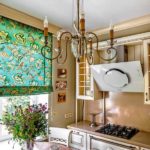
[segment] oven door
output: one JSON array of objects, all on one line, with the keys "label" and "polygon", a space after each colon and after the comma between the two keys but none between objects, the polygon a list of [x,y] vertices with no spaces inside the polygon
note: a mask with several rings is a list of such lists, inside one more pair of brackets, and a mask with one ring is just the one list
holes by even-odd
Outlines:
[{"label": "oven door", "polygon": [[90,150],[137,150],[139,149],[135,146],[125,145],[127,144],[123,145],[125,144],[119,144],[117,143],[104,140],[91,136],[90,137]]}]

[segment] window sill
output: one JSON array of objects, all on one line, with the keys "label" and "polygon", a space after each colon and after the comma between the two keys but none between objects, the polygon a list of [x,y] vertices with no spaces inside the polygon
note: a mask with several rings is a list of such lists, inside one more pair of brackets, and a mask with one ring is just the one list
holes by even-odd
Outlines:
[{"label": "window sill", "polygon": [[[5,141],[1,141],[0,144],[1,149],[12,150],[20,150],[20,146],[18,144],[11,141],[10,142],[7,140]],[[14,147],[14,148],[13,149],[13,147]]]}]

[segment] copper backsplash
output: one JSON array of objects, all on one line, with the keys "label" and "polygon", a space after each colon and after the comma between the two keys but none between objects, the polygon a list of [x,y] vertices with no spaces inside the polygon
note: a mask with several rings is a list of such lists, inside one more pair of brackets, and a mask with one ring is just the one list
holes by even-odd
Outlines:
[{"label": "copper backsplash", "polygon": [[[150,132],[150,105],[145,105],[144,102],[144,95],[139,93],[111,93],[111,92],[107,95],[106,102],[106,116],[107,122],[123,125],[132,126],[137,128],[141,130],[148,131]],[[85,120],[89,120],[91,119],[89,113],[94,112],[100,112],[102,109],[102,101],[104,100],[100,100],[96,101],[87,101],[85,105],[86,106],[85,113]],[[103,120],[102,114],[101,114],[96,117],[96,121],[98,122],[102,122]]]}]

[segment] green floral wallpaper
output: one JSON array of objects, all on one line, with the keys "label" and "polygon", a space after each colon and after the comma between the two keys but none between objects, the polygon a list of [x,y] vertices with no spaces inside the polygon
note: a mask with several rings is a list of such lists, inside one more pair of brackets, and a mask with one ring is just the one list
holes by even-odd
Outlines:
[{"label": "green floral wallpaper", "polygon": [[[51,91],[52,89],[52,65],[50,61],[44,58],[41,54],[41,48],[44,44],[44,40],[43,31],[39,29],[29,26],[13,20],[0,16],[0,96],[20,95],[33,94],[46,93]],[[52,34],[49,33],[49,45],[51,49],[52,47]],[[48,53],[49,57],[51,57],[52,53]]]}]

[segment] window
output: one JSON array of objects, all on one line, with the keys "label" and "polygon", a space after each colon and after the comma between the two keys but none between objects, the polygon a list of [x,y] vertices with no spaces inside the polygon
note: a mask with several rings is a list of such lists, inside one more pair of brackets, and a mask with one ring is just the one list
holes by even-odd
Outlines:
[{"label": "window", "polygon": [[[48,101],[49,95],[47,94],[43,94],[39,95],[25,96],[20,96],[4,97],[0,97],[0,119],[2,116],[2,114],[5,110],[7,105],[7,109],[9,109],[9,111],[13,111],[12,104],[19,106],[20,105],[25,106],[29,104],[38,104],[42,103],[43,104],[47,103],[48,105]],[[0,141],[5,140],[9,138],[10,138],[10,136],[5,126],[4,125],[0,125]]]}]

